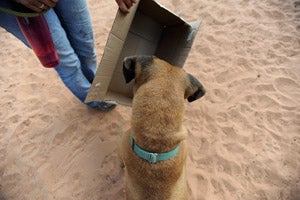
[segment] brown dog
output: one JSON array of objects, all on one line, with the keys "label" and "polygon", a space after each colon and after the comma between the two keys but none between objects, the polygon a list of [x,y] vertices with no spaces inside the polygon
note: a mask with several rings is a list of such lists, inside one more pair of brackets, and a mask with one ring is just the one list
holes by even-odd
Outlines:
[{"label": "brown dog", "polygon": [[125,58],[123,64],[123,73],[127,83],[135,79],[133,90],[134,95],[132,107],[132,128],[125,133],[121,143],[120,156],[125,167],[126,191],[126,197],[130,200],[179,200],[188,199],[188,189],[186,181],[185,162],[187,153],[186,144],[187,130],[182,126],[185,106],[183,100],[187,98],[189,102],[193,101],[203,96],[205,92],[203,87],[198,80],[191,75],[186,73],[183,69],[171,65],[164,61],[152,56],[139,56]]}]

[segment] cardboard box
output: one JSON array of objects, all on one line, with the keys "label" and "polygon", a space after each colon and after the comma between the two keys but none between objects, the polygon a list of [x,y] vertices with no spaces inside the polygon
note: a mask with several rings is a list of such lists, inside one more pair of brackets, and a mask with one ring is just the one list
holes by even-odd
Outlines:
[{"label": "cardboard box", "polygon": [[132,7],[129,14],[125,15],[119,11],[116,16],[104,50],[103,56],[100,62],[93,84],[85,101],[88,102],[99,100],[114,100],[123,105],[131,106],[132,96],[132,84],[126,84],[122,72],[122,64],[123,60],[126,56],[139,55],[154,55],[169,62],[173,65],[183,67],[185,61],[189,53],[195,36],[200,25],[200,21],[196,21],[192,23],[188,23],[158,3],[152,0],[140,0]]}]

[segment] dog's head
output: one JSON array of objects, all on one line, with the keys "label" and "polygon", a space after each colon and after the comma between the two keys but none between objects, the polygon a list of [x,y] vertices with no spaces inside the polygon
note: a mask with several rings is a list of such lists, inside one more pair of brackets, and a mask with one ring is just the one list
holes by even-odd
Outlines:
[{"label": "dog's head", "polygon": [[[184,93],[184,98],[191,102],[196,100],[200,98],[205,95],[205,90],[200,82],[192,75],[187,73],[182,69],[178,67],[170,65],[170,64],[154,56],[134,56],[130,57],[126,57],[123,62],[123,73],[126,83],[128,83],[134,79],[135,79],[134,88],[134,94],[140,86],[150,80],[157,79],[165,78],[170,79],[175,82],[179,81],[183,85]],[[156,84],[160,84],[159,82]]]}]

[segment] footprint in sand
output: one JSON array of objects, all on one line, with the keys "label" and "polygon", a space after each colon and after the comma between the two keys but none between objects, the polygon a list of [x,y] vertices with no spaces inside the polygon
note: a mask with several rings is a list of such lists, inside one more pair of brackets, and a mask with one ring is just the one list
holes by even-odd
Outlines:
[{"label": "footprint in sand", "polygon": [[[296,16],[295,17],[299,24],[300,18],[300,13],[299,15],[300,11],[300,1],[298,1],[300,0],[296,1],[295,0],[294,5]],[[297,31],[300,32],[300,25],[297,25],[296,28]]]},{"label": "footprint in sand", "polygon": [[300,87],[300,85],[298,83],[291,79],[290,78],[280,77],[281,78],[276,78],[275,81],[275,87],[281,92],[285,94],[287,94],[293,92],[299,91]]}]

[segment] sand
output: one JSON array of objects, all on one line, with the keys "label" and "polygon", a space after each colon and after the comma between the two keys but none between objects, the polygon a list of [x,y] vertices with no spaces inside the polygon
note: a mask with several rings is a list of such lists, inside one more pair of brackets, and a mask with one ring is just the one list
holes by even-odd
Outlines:
[{"label": "sand", "polygon": [[[188,21],[202,19],[202,24],[184,68],[202,81],[207,91],[206,96],[200,100],[186,105],[184,123],[188,130],[189,153],[187,162],[188,182],[193,200],[300,200],[300,1],[289,0],[230,0],[224,1],[190,0],[158,0],[162,4]],[[0,200],[124,200],[124,172],[119,166],[117,155],[117,142],[121,134],[130,127],[131,108],[119,106],[111,112],[103,113],[88,108],[79,102],[62,83],[54,70],[43,68],[30,50],[4,30],[0,29],[0,156]],[[95,32],[96,46],[99,58],[101,58],[108,34],[118,7],[114,1],[88,0]]]}]

